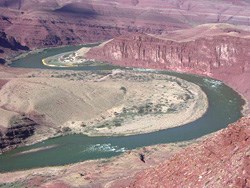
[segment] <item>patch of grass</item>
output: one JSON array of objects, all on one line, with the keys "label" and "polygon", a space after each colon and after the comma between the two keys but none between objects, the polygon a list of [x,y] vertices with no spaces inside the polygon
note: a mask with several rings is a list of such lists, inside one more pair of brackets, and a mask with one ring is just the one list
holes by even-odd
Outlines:
[{"label": "patch of grass", "polygon": [[103,123],[98,125],[97,128],[105,128],[105,127],[107,128],[111,128],[115,126],[116,127],[122,126],[122,124],[124,121],[124,119],[122,118],[118,118],[116,117],[112,120],[106,121]]},{"label": "patch of grass", "polygon": [[174,108],[169,108],[168,111],[170,113],[171,113],[178,111]]},{"label": "patch of grass", "polygon": [[86,127],[86,124],[83,123],[79,126],[83,127]]},{"label": "patch of grass", "polygon": [[62,130],[62,132],[67,133],[65,132],[70,132],[71,130],[71,128],[67,127],[63,127]]}]

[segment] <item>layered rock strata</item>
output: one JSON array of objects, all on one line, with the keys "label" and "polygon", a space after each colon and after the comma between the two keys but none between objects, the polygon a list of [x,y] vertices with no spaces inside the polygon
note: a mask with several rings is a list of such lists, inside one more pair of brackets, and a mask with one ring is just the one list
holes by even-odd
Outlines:
[{"label": "layered rock strata", "polygon": [[[116,187],[123,188],[127,187],[134,188],[146,187],[144,188],[165,187],[216,187],[220,188],[227,187],[244,188],[250,186],[250,157],[250,118],[243,118],[237,122],[232,124],[227,128],[218,132],[195,144],[190,145],[183,149],[178,148],[167,145],[150,146],[134,151],[130,151],[119,157],[107,160],[93,161],[85,162],[59,167],[53,167],[36,169],[11,173],[4,173],[0,174],[0,184],[4,186],[9,186],[18,185],[23,187],[27,186],[54,187],[103,187],[107,188]],[[146,163],[141,162],[138,156],[138,152],[144,152]],[[140,171],[138,169],[145,169]]]},{"label": "layered rock strata", "polygon": [[7,128],[2,128],[0,127],[2,130],[0,133],[0,153],[2,152],[13,148],[20,144],[22,144],[25,140],[26,139],[34,134],[37,125],[38,124],[29,118],[24,116],[18,116],[20,117],[16,117],[11,120],[11,125]]},{"label": "layered rock strata", "polygon": [[245,188],[250,186],[250,118],[242,118],[242,119],[223,130],[218,132],[214,136],[209,138],[198,144],[194,144],[173,156],[168,160],[161,164],[157,167],[142,171],[133,178],[129,180],[116,181],[109,187],[135,187],[133,188],[148,187],[152,188],[155,187],[216,187],[220,188],[225,187]]},{"label": "layered rock strata", "polygon": [[21,45],[14,37],[8,36],[5,32],[1,32],[0,30],[0,64],[4,64],[5,62],[4,58],[5,56],[5,55],[9,54],[14,51],[14,52],[21,51],[26,51],[30,49],[26,46]]},{"label": "layered rock strata", "polygon": [[[194,0],[180,0],[176,1],[168,0],[164,1],[160,0],[156,0],[139,1],[135,0],[127,1],[104,1],[100,0],[94,1],[62,0],[47,0],[43,1],[35,0],[11,0],[13,1],[0,0],[0,31],[5,32],[8,36],[12,36],[21,44],[32,49],[51,46],[78,44],[88,42],[94,42],[112,38],[119,35],[127,33],[143,33],[160,34],[179,29],[190,28],[197,25],[207,23],[227,23],[245,26],[249,25],[250,3],[244,0],[232,1],[219,1],[203,0],[198,2]],[[5,52],[11,55],[11,52]]]},{"label": "layered rock strata", "polygon": [[225,33],[221,35],[210,35],[193,39],[192,38],[178,41],[144,34],[137,34],[121,36],[112,40],[103,46],[94,48],[89,51],[86,56],[88,58],[103,61],[111,62],[114,64],[123,66],[171,70],[191,73],[209,76],[221,80],[241,93],[246,99],[250,100],[250,96],[248,80],[250,77],[250,62],[249,64],[250,52],[247,46],[250,46],[250,38],[248,33],[241,37],[238,35],[230,35]]}]

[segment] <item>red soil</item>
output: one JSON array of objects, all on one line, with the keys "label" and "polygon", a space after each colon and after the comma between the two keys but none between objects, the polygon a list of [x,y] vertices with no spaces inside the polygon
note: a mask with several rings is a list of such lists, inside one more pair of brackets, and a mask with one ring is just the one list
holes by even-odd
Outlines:
[{"label": "red soil", "polygon": [[[32,49],[44,47],[74,44],[78,44],[88,42],[94,42],[112,38],[127,33],[142,33],[160,34],[179,29],[190,28],[196,25],[207,23],[225,23],[241,25],[245,26],[249,25],[250,3],[244,0],[232,0],[228,1],[224,0],[215,1],[207,0],[198,1],[194,0],[179,0],[175,1],[171,0],[147,0],[143,1],[139,0],[134,0],[128,1],[124,0],[114,1],[108,0],[104,1],[100,0],[95,1],[61,0],[13,0],[9,1],[5,0],[0,0],[0,31],[4,32],[22,45],[27,46]],[[10,55],[14,52],[4,51]]]},{"label": "red soil", "polygon": [[[242,30],[240,34],[230,33],[224,31],[216,35],[217,30],[215,29],[213,34],[207,33],[195,38],[191,37],[186,37],[190,34],[185,34],[185,32],[189,33],[189,30],[184,30],[182,36],[178,35],[181,38],[176,42],[177,34],[176,33],[164,36],[165,38],[148,35],[138,34],[134,34],[117,37],[102,47],[97,47],[90,50],[87,54],[87,58],[110,62],[114,64],[125,66],[146,68],[163,69],[185,72],[203,75],[221,80],[243,95],[250,102],[250,87],[249,83],[250,75],[250,65],[249,61],[250,57],[250,52],[248,47],[250,46],[250,33]],[[226,25],[224,30],[228,29],[229,25]],[[200,30],[199,26],[196,30]]]},{"label": "red soil", "polygon": [[[250,3],[245,0],[203,0],[199,1],[193,0],[148,0],[142,1],[138,0],[104,1],[85,1],[79,4],[74,0],[69,1],[49,0],[44,1],[34,0],[13,1],[0,0],[0,31],[6,35],[9,42],[26,46],[32,49],[44,47],[92,42],[109,39],[122,34],[133,33],[141,33],[160,34],[163,39],[142,35],[135,35],[131,38],[126,36],[117,38],[100,49],[95,49],[89,53],[89,57],[94,57],[101,60],[106,60],[123,65],[151,68],[168,69],[206,75],[222,80],[239,92],[250,102],[250,67],[249,34],[243,28],[249,25]],[[108,185],[115,187],[234,187],[250,187],[250,118],[242,118],[242,119],[199,144],[191,146],[167,160],[155,168],[150,168],[139,173],[133,179],[117,180]],[[169,32],[174,30],[190,28],[203,23],[227,23],[240,25],[240,27],[213,30],[201,28],[177,32]],[[17,52],[5,47],[0,42],[0,60]],[[54,175],[55,180],[44,187],[69,187],[60,181],[61,177]],[[38,186],[44,179],[39,177],[31,181],[30,187]],[[114,52],[122,53],[122,58],[118,60],[113,56]],[[6,80],[0,80],[0,87],[6,84]],[[14,70],[9,72],[7,68],[5,74],[14,74]],[[18,69],[17,73],[25,70]],[[46,182],[53,181],[48,178]]]},{"label": "red soil", "polygon": [[155,168],[150,168],[139,173],[132,179],[120,180],[114,181],[111,187],[127,187],[144,188],[148,187],[152,188],[157,187],[212,187],[221,188],[225,187],[244,188],[250,187],[250,118],[242,118],[242,119],[228,127],[228,128],[218,132],[214,136],[209,138],[198,144],[195,144],[176,154],[168,160],[161,164]]},{"label": "red soil", "polygon": [[0,79],[0,89],[9,81],[7,80],[6,80]]}]

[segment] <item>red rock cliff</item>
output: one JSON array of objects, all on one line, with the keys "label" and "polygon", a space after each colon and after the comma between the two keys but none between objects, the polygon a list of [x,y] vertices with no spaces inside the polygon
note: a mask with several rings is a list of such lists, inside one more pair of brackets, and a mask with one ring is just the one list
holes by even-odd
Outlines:
[{"label": "red rock cliff", "polygon": [[113,182],[111,187],[125,187],[144,188],[151,187],[149,188],[164,187],[174,187],[178,188],[185,187],[212,187],[221,188],[225,187],[244,188],[250,187],[250,118],[243,118],[225,129],[218,132],[212,137],[209,138],[198,144],[194,144],[180,152],[176,154],[168,160],[158,166],[158,167],[145,170],[137,174],[134,178],[130,179],[116,180],[118,181]]},{"label": "red rock cliff", "polygon": [[55,46],[77,44],[88,42],[95,42],[112,38],[121,34],[130,33],[139,33],[144,32],[154,34],[159,34],[182,28],[189,28],[195,25],[207,23],[227,23],[245,26],[249,25],[250,3],[244,0],[230,0],[224,1],[198,0],[142,0],[95,0],[97,1],[86,0],[0,0],[0,30],[13,37],[23,45],[33,48],[39,48],[51,46]]},{"label": "red rock cliff", "polygon": [[250,52],[249,48],[250,44],[250,39],[247,35],[243,37],[228,35],[214,35],[196,38],[191,40],[178,41],[172,40],[167,40],[144,34],[137,34],[135,35],[131,35],[121,36],[112,40],[103,46],[94,48],[88,52],[87,57],[103,61],[111,62],[118,65],[127,66],[147,68],[162,69],[172,70],[186,72],[210,76],[214,78],[222,80],[241,93],[250,101],[250,85],[247,83],[250,78],[250,65],[249,61],[250,57]]},{"label": "red rock cliff", "polygon": [[129,66],[149,68],[164,68],[185,69],[199,72],[205,74],[213,74],[218,68],[229,67],[239,67],[239,72],[243,72],[247,65],[250,54],[248,47],[250,43],[249,39],[228,36],[216,36],[204,38],[200,38],[194,41],[182,42],[178,42],[156,38],[148,35],[139,34],[141,35],[136,35],[122,36],[115,39],[107,44],[102,48],[97,48],[88,54],[96,58],[111,61],[115,64],[127,65]]}]

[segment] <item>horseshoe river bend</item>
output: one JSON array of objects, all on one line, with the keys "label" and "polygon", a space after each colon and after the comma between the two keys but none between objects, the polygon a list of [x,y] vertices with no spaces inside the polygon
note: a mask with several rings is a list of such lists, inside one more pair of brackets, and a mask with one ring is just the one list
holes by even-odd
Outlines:
[{"label": "horseshoe river bend", "polygon": [[[164,143],[187,141],[198,138],[226,127],[230,123],[234,122],[243,116],[241,112],[244,101],[238,93],[221,82],[216,80],[204,77],[188,74],[164,71],[154,71],[160,74],[166,74],[178,77],[193,83],[199,85],[206,94],[208,99],[209,106],[205,114],[200,118],[183,126],[172,128],[151,133],[129,136],[105,136],[91,137],[81,134],[77,134],[62,136],[46,140],[42,142],[32,145],[18,148],[0,155],[0,172],[12,171],[40,167],[62,165],[82,161],[95,159],[112,157],[120,154],[126,151],[140,147]],[[124,68],[109,65],[70,67],[64,68],[48,67],[42,64],[42,59],[51,56],[62,53],[79,49],[82,46],[71,46],[58,48],[48,49],[35,53],[29,54],[12,62],[9,66],[14,67],[44,69],[63,70],[68,69],[77,71],[82,70],[90,71],[120,69]],[[45,148],[40,151],[39,148]],[[137,71],[140,69],[133,69]]]}]

